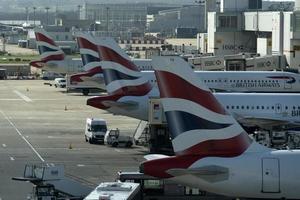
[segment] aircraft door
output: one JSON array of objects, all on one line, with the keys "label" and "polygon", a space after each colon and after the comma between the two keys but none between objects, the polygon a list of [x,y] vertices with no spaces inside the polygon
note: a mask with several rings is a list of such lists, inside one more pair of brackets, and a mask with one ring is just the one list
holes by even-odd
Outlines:
[{"label": "aircraft door", "polygon": [[262,192],[265,193],[279,193],[280,191],[280,181],[279,164],[279,160],[275,158],[263,158],[262,161]]},{"label": "aircraft door", "polygon": [[286,81],[284,83],[284,89],[292,89],[292,83],[290,83]]}]

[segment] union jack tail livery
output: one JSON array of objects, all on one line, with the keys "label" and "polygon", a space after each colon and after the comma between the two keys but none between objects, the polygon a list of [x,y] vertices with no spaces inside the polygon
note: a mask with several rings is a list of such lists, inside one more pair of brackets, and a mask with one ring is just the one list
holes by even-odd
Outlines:
[{"label": "union jack tail livery", "polygon": [[72,75],[70,78],[71,83],[73,84],[77,82],[82,82],[86,79],[101,79],[103,78],[102,69],[100,63],[100,58],[98,52],[98,48],[95,39],[91,35],[82,33],[77,33],[76,35],[78,44],[80,51],[81,56],[83,63],[84,72]]},{"label": "union jack tail livery", "polygon": [[61,61],[65,59],[65,55],[63,51],[59,48],[51,37],[42,29],[34,29],[37,44],[40,56],[41,56],[41,60],[35,61],[33,61],[29,64],[35,67],[39,68],[43,67],[44,64],[50,61]]},{"label": "union jack tail livery", "polygon": [[108,108],[107,104],[104,106],[103,102],[111,100],[113,102],[117,101],[121,98],[127,96],[134,96],[138,97],[147,95],[151,91],[152,87],[148,79],[143,76],[136,65],[132,62],[128,55],[124,52],[114,40],[110,38],[102,38],[97,42],[99,54],[101,59],[101,65],[103,72],[105,82],[107,91],[110,96],[102,97],[95,97],[88,100],[87,104],[101,109],[106,109]]},{"label": "union jack tail livery", "polygon": [[232,116],[229,115],[206,86],[195,74],[185,61],[177,57],[157,57],[153,62],[157,79],[163,106],[171,135],[172,143],[176,156],[172,157],[147,161],[143,163],[141,169],[146,174],[161,178],[167,178],[172,176],[169,170],[176,168],[179,169],[187,169],[195,162],[200,159],[207,157],[235,157],[240,155],[249,148],[252,142],[248,135]]}]

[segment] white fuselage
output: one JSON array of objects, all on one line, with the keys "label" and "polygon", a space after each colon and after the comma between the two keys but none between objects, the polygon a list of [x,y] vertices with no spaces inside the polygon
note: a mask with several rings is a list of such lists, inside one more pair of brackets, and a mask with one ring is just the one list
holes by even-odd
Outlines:
[{"label": "white fuselage", "polygon": [[[231,92],[257,92],[270,93],[274,92],[289,93],[300,93],[300,74],[288,72],[278,72],[274,71],[270,72],[266,71],[195,71],[198,77],[211,89],[216,91]],[[156,77],[152,71],[148,71],[146,72],[142,72],[148,79],[152,83],[156,83]]]},{"label": "white fuselage", "polygon": [[[229,158],[211,157],[200,159],[191,165],[188,169],[196,170],[203,167],[216,166],[228,170],[228,174],[224,174],[205,176],[198,176],[190,174],[179,176],[175,176],[169,180],[193,187],[200,188],[207,191],[228,196],[237,197],[259,198],[280,199],[300,199],[300,192],[298,189],[300,182],[300,180],[294,177],[300,177],[300,150],[267,150],[254,152],[248,150],[238,157]],[[255,142],[250,147],[251,150],[251,147],[257,145]],[[236,190],[232,188],[237,188]]]},{"label": "white fuselage", "polygon": [[[278,122],[282,122],[298,124],[300,123],[300,94],[274,93],[213,93],[217,99],[223,106],[230,113],[239,121],[243,123],[244,126],[260,125],[259,122],[261,120],[270,121],[270,123],[275,121],[275,125],[279,125]],[[153,88],[151,92],[144,96],[126,96],[119,99],[118,102],[134,102],[138,105],[134,108],[118,107],[112,107],[107,110],[113,113],[131,117],[147,121],[148,119],[148,104],[150,97],[159,97],[159,93],[157,88]]]}]

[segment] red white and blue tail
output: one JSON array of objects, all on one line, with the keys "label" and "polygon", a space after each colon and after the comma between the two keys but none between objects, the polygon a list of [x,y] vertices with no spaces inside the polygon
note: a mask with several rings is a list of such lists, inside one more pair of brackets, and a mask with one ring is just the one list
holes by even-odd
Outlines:
[{"label": "red white and blue tail", "polygon": [[98,48],[101,59],[101,64],[108,93],[116,95],[116,94],[126,96],[142,96],[147,94],[152,88],[149,80],[142,75],[137,66],[133,63],[129,57],[119,46],[112,38],[102,38],[98,43]]},{"label": "red white and blue tail", "polygon": [[111,107],[106,102],[116,103],[123,97],[127,97],[132,96],[139,97],[143,98],[151,91],[152,87],[149,81],[146,77],[142,75],[137,66],[133,63],[129,57],[119,46],[112,38],[101,38],[97,43],[98,48],[98,52],[100,56],[102,69],[107,92],[110,95],[103,97],[94,97],[87,100],[87,105],[102,109],[107,109]]},{"label": "red white and blue tail", "polygon": [[228,114],[203,82],[197,77],[193,71],[183,59],[176,57],[159,57],[154,60],[155,73],[157,78],[158,83],[163,106],[171,133],[173,147],[176,155],[195,155],[210,156],[231,157],[240,155],[251,145],[251,140],[248,135],[232,116]]},{"label": "red white and blue tail", "polygon": [[41,29],[35,28],[37,29],[34,29],[37,45],[39,53],[41,57],[42,58],[38,61],[32,61],[30,64],[33,66],[40,68],[46,63],[50,61],[61,61],[65,59],[65,53],[59,48],[51,37],[42,29]]},{"label": "red white and blue tail", "polygon": [[71,82],[83,82],[86,77],[95,78],[103,78],[102,67],[101,69],[100,60],[101,62],[98,52],[98,48],[94,37],[89,34],[85,33],[77,33],[76,36],[82,60],[84,65],[83,67],[85,72],[79,73],[71,76]]},{"label": "red white and blue tail", "polygon": [[147,161],[143,162],[140,167],[140,171],[148,175],[160,178],[170,178],[178,175],[174,171],[185,173],[189,173],[188,170],[194,163],[204,158],[211,157],[225,157],[230,158],[242,155],[251,146],[252,142],[248,135],[232,116],[228,114],[204,83],[199,79],[187,63],[182,59],[178,57],[160,57],[153,59],[153,63],[162,101],[163,107],[170,131],[175,156]]}]

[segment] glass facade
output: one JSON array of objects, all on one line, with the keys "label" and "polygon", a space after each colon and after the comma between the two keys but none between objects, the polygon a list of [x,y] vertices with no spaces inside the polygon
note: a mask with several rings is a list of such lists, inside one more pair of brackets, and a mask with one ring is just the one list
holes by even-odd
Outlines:
[{"label": "glass facade", "polygon": [[143,4],[90,4],[86,3],[83,10],[84,10],[83,18],[95,21],[97,23],[97,27],[96,31],[107,32],[107,35],[118,35],[119,33],[120,38],[126,38],[129,34],[123,34],[129,31],[138,35],[143,35],[145,31],[146,25],[147,7]]}]

